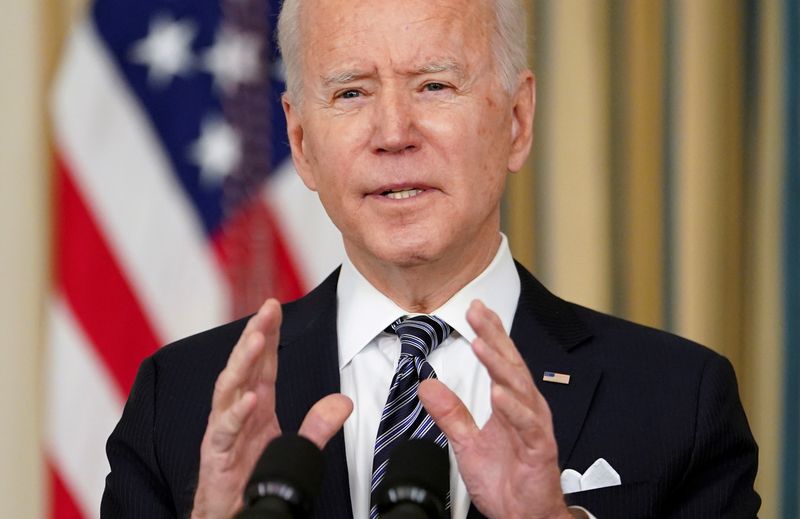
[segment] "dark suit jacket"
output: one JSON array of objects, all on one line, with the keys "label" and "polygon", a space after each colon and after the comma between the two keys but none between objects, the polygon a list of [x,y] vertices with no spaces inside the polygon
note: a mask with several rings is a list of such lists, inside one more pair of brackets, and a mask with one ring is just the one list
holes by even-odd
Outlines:
[{"label": "dark suit jacket", "polygon": [[[568,303],[551,294],[520,266],[521,294],[511,333],[552,411],[561,467],[583,471],[602,456],[620,473],[623,485],[567,495],[568,504],[583,505],[599,518],[680,517],[755,517],[761,501],[752,488],[757,468],[757,450],[742,408],[732,367],[724,357],[686,340]],[[240,320],[169,345],[143,362],[121,419],[106,446],[111,466],[102,503],[102,516],[108,519],[189,517],[198,470],[200,445],[207,421],[214,384],[246,322]],[[337,271],[306,297],[284,306],[277,385],[277,412],[283,431],[297,430],[307,410],[322,396],[339,391],[336,321]],[[343,435],[341,431],[325,449],[327,465],[323,489],[315,508],[318,517],[352,517]],[[541,382],[545,370],[571,374],[569,385]],[[472,507],[470,518],[482,516]]]}]

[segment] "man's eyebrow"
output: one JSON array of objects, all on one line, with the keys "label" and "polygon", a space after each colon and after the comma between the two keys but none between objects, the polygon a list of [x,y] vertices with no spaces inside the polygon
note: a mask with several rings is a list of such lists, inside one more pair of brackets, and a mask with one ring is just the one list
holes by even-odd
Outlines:
[{"label": "man's eyebrow", "polygon": [[[460,76],[464,76],[464,68],[454,59],[443,59],[425,63],[411,69],[411,75],[419,75],[446,72],[453,72]],[[345,70],[337,71],[321,76],[322,83],[324,87],[329,87],[333,85],[340,85],[349,83],[372,75],[364,70],[353,69]]]},{"label": "man's eyebrow", "polygon": [[345,70],[341,71],[336,71],[330,74],[321,76],[323,86],[327,87],[333,85],[345,84],[365,77],[368,75],[366,72],[357,70]]},{"label": "man's eyebrow", "polygon": [[459,75],[463,75],[463,68],[455,59],[446,59],[442,60],[438,60],[423,64],[415,69],[415,74],[426,74],[446,72],[452,71]]}]

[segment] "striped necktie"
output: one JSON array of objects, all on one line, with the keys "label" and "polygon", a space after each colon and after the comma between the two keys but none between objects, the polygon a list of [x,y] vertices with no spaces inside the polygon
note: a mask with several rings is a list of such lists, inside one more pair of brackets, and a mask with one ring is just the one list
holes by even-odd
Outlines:
[{"label": "striped necktie", "polygon": [[376,502],[377,491],[384,477],[390,455],[396,444],[411,438],[425,438],[433,441],[442,448],[447,448],[447,439],[422,406],[417,396],[417,389],[421,380],[429,378],[436,378],[436,374],[426,359],[429,353],[446,339],[452,331],[449,325],[437,317],[426,315],[400,318],[387,328],[386,332],[398,334],[401,342],[401,352],[396,370],[392,380],[388,398],[381,417],[375,447],[371,485],[371,500],[370,519],[378,518]]}]

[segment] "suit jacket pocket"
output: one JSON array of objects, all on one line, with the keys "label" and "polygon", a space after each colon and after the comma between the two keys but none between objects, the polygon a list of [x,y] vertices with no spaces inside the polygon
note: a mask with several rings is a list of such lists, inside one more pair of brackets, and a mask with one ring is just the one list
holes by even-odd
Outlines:
[{"label": "suit jacket pocket", "polygon": [[651,518],[656,517],[656,495],[653,484],[643,482],[626,484],[567,494],[565,498],[569,506],[579,506],[583,507],[599,519],[628,519]]}]

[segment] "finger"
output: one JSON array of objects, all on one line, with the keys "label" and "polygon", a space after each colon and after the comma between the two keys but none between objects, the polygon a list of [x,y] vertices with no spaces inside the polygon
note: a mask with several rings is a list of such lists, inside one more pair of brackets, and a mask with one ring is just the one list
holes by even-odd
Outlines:
[{"label": "finger", "polygon": [[211,445],[216,452],[224,452],[231,449],[243,427],[255,408],[257,398],[255,394],[251,392],[246,392],[228,408],[217,414],[212,414],[209,426]]},{"label": "finger", "polygon": [[256,314],[249,319],[236,345],[247,343],[253,335],[261,335],[270,340],[274,340],[278,332],[281,319],[281,309],[280,304],[275,298],[270,298],[265,301],[259,309]]},{"label": "finger", "polygon": [[527,448],[539,450],[551,447],[549,439],[553,437],[551,415],[547,406],[534,409],[501,386],[493,386],[491,394],[492,406],[493,411],[501,417],[503,422],[511,426],[518,437]]},{"label": "finger", "polygon": [[251,377],[255,366],[265,347],[265,340],[263,334],[252,332],[246,339],[242,337],[233,350],[229,358],[226,366],[217,378],[212,399],[212,409],[223,410],[233,404]]},{"label": "finger", "polygon": [[530,370],[511,339],[505,330],[499,317],[479,300],[473,300],[467,315],[471,325],[479,336],[472,342],[473,351],[486,368],[494,382],[501,385],[514,392],[517,397],[532,405],[543,400],[533,381]]},{"label": "finger", "polygon": [[[247,370],[247,382],[252,384],[258,380],[266,378],[274,383],[274,372],[273,368],[276,364],[274,358],[277,354],[281,317],[281,305],[274,297],[265,301],[254,316],[249,320],[240,338],[239,343],[247,343],[255,337],[262,337],[266,347],[260,359],[252,359],[244,366]],[[231,360],[239,358],[234,354],[237,354],[238,344],[231,356]]]},{"label": "finger", "polygon": [[468,409],[455,393],[450,390],[447,386],[437,379],[428,379],[421,382],[418,391],[418,397],[428,413],[447,438],[456,453],[464,446],[468,445],[479,429]]},{"label": "finger", "polygon": [[282,320],[282,312],[280,303],[275,299],[268,299],[258,313],[263,315],[263,321],[261,321],[259,331],[263,334],[265,342],[265,351],[261,366],[260,375],[264,381],[274,384],[276,379],[277,369],[277,353],[280,336],[280,327]]},{"label": "finger", "polygon": [[269,299],[262,306],[256,314],[248,322],[239,340],[232,351],[225,368],[218,378],[211,406],[222,408],[229,406],[243,389],[250,389],[257,379],[261,376],[274,385],[277,363],[277,341],[281,319],[280,304],[274,299]]},{"label": "finger", "polygon": [[495,349],[504,357],[515,364],[525,364],[509,336],[503,327],[502,322],[497,314],[490,310],[479,300],[473,300],[467,312],[467,320],[470,325],[478,336],[482,338],[488,345]]},{"label": "finger", "polygon": [[271,318],[270,316],[276,312],[280,313],[281,307],[279,301],[274,298],[267,298],[258,310],[248,322],[244,331],[259,330],[264,331],[265,322]]},{"label": "finger", "polygon": [[538,390],[535,386],[530,372],[525,364],[520,365],[512,363],[495,349],[491,348],[482,338],[478,337],[472,343],[472,348],[480,362],[486,367],[490,377],[494,383],[502,386],[524,401],[533,404],[537,398]]},{"label": "finger", "polygon": [[298,434],[307,438],[317,445],[321,450],[327,443],[341,428],[353,409],[353,402],[343,394],[331,394],[321,399],[309,410],[300,427]]}]

